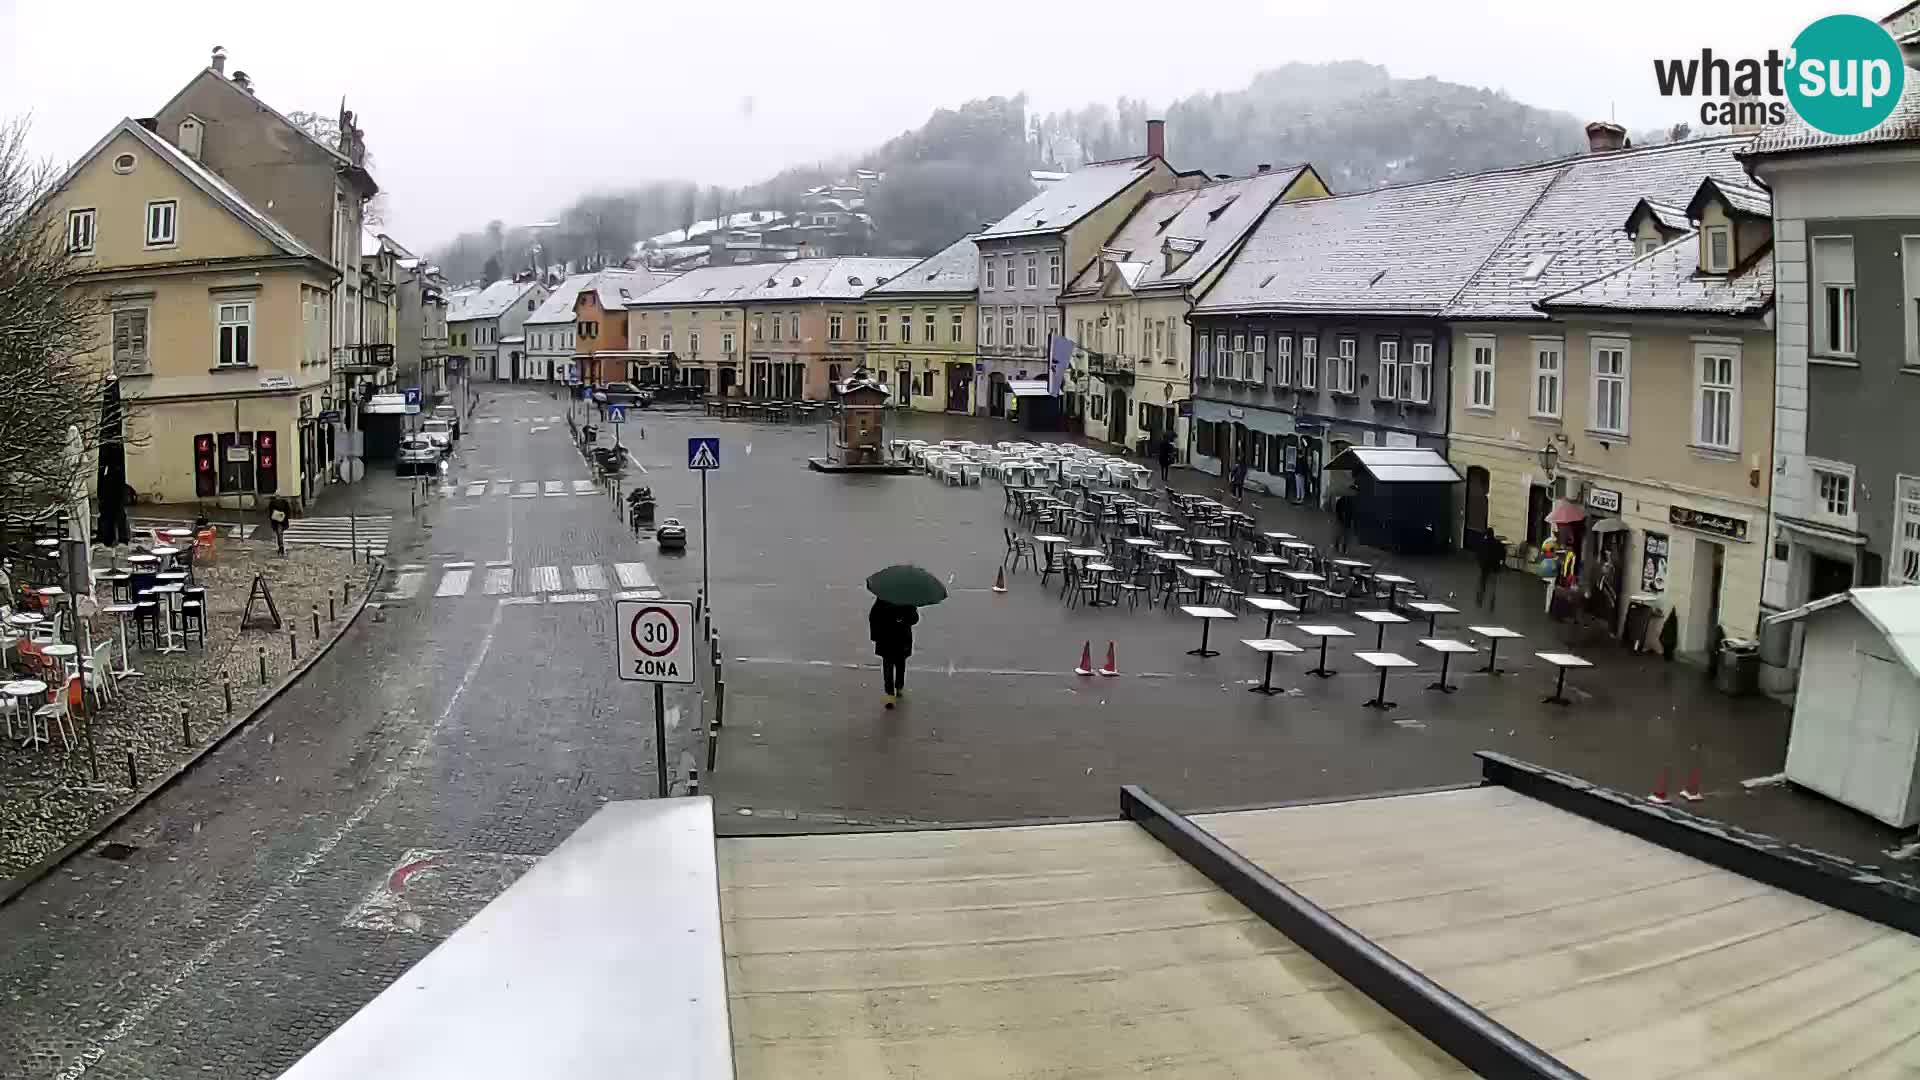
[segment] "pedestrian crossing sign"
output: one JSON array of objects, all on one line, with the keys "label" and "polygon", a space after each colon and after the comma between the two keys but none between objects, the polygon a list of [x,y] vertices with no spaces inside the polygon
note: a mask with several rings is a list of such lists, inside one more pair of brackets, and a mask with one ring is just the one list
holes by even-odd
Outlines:
[{"label": "pedestrian crossing sign", "polygon": [[720,466],[720,446],[718,437],[689,437],[688,442],[688,468],[692,470],[717,470]]},{"label": "pedestrian crossing sign", "polygon": [[608,407],[608,421],[613,424],[623,424],[625,417],[626,407],[622,405],[612,405]]}]

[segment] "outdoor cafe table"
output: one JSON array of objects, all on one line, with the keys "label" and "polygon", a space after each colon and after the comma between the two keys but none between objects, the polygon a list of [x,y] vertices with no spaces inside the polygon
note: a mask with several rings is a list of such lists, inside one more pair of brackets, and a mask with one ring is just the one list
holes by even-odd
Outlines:
[{"label": "outdoor cafe table", "polygon": [[176,543],[192,539],[195,535],[191,529],[183,528],[169,528],[158,531],[160,535]]},{"label": "outdoor cafe table", "polygon": [[1201,566],[1182,565],[1178,568],[1180,573],[1196,583],[1200,601],[1204,604],[1208,599],[1208,593],[1211,588],[1224,581],[1224,575],[1210,568]]},{"label": "outdoor cafe table", "polygon": [[1356,616],[1368,622],[1375,624],[1377,628],[1376,650],[1384,649],[1384,634],[1385,626],[1389,624],[1402,624],[1410,621],[1404,617],[1394,612],[1383,610],[1365,610],[1354,612]]},{"label": "outdoor cafe table", "polygon": [[1278,546],[1287,553],[1285,557],[1297,562],[1311,555],[1315,550],[1314,545],[1308,542],[1296,540],[1282,541]]},{"label": "outdoor cafe table", "polygon": [[1389,584],[1391,586],[1388,601],[1389,606],[1396,604],[1399,590],[1403,586],[1409,586],[1415,584],[1412,579],[1396,574],[1382,573],[1374,576],[1376,582]]},{"label": "outdoor cafe table", "polygon": [[1385,700],[1385,692],[1387,676],[1390,670],[1417,667],[1417,663],[1396,653],[1386,652],[1356,652],[1355,656],[1378,671],[1379,681],[1375,698],[1363,703],[1367,707],[1382,710],[1389,710],[1396,707],[1397,703]]},{"label": "outdoor cafe table", "polygon": [[116,603],[103,607],[103,612],[116,616],[118,624],[121,652],[120,668],[112,673],[119,678],[138,677],[141,673],[131,667],[126,632],[128,617],[137,611],[137,605],[130,603]]},{"label": "outdoor cafe table", "polygon": [[146,591],[144,595],[153,596],[165,605],[168,613],[162,624],[164,637],[156,651],[161,654],[185,652],[184,644],[176,643],[173,613],[177,611],[178,599],[183,590],[183,584],[175,582],[156,586]]},{"label": "outdoor cafe table", "polygon": [[1159,542],[1149,539],[1134,537],[1123,538],[1123,543],[1132,550],[1135,557],[1136,564],[1143,564],[1146,555],[1160,547]]},{"label": "outdoor cafe table", "polygon": [[1448,666],[1451,655],[1475,653],[1479,650],[1464,642],[1447,638],[1429,638],[1418,641],[1422,646],[1437,652],[1442,656],[1442,664],[1438,680],[1427,688],[1444,693],[1452,693],[1457,688],[1447,683]]},{"label": "outdoor cafe table", "polygon": [[1269,638],[1259,639],[1242,639],[1242,644],[1264,655],[1265,662],[1262,680],[1260,686],[1250,687],[1250,691],[1267,695],[1282,693],[1285,689],[1272,686],[1271,679],[1274,655],[1279,654],[1298,654],[1304,651],[1290,642]]},{"label": "outdoor cafe table", "polygon": [[53,658],[61,664],[62,674],[62,683],[73,674],[73,669],[76,665],[73,659],[77,654],[78,650],[75,645],[63,643],[56,643],[42,646],[43,655]]},{"label": "outdoor cafe table", "polygon": [[1501,640],[1522,638],[1524,635],[1501,626],[1469,626],[1467,630],[1489,640],[1489,660],[1487,665],[1481,672],[1496,677],[1502,673],[1496,666],[1497,650]]},{"label": "outdoor cafe table", "polygon": [[1192,541],[1194,547],[1201,549],[1201,555],[1210,561],[1217,558],[1221,552],[1231,547],[1230,541],[1214,538],[1198,538]]},{"label": "outdoor cafe table", "polygon": [[149,550],[151,554],[161,560],[161,565],[165,568],[170,569],[174,558],[179,555],[180,549],[169,546],[157,546]]},{"label": "outdoor cafe table", "polygon": [[1306,592],[1309,586],[1318,583],[1324,582],[1325,578],[1321,575],[1306,571],[1291,570],[1282,572],[1282,576],[1294,583],[1294,591],[1293,595],[1296,602],[1304,606]]},{"label": "outdoor cafe table", "polygon": [[1584,668],[1593,666],[1590,662],[1574,654],[1554,652],[1536,652],[1536,656],[1557,668],[1556,686],[1552,695],[1542,699],[1543,703],[1548,703],[1564,706],[1571,704],[1564,695],[1564,689],[1566,674],[1569,668]]},{"label": "outdoor cafe table", "polygon": [[1320,656],[1318,666],[1307,673],[1323,678],[1331,677],[1336,672],[1327,667],[1327,646],[1329,638],[1340,637],[1352,637],[1351,632],[1341,627],[1328,625],[1299,625],[1294,628],[1305,635],[1320,639]]},{"label": "outdoor cafe table", "polygon": [[61,620],[58,615],[59,604],[66,595],[65,591],[61,586],[54,585],[41,588],[36,591],[43,601],[47,612],[51,618],[54,637],[56,642],[60,641]]},{"label": "outdoor cafe table", "polygon": [[1258,554],[1249,557],[1249,561],[1261,568],[1263,575],[1263,587],[1266,592],[1271,593],[1275,590],[1273,575],[1283,567],[1287,565],[1287,561],[1277,556],[1265,554]]},{"label": "outdoor cafe table", "polygon": [[1245,603],[1260,611],[1265,611],[1267,618],[1264,637],[1272,638],[1274,616],[1278,613],[1297,613],[1299,608],[1287,601],[1275,597],[1246,597]]},{"label": "outdoor cafe table", "polygon": [[1093,598],[1089,602],[1089,607],[1112,606],[1117,605],[1117,600],[1112,601],[1105,599],[1106,587],[1117,583],[1113,575],[1117,572],[1117,567],[1103,561],[1094,560],[1088,562],[1085,567],[1085,572],[1093,576],[1096,588]]},{"label": "outdoor cafe table", "polygon": [[23,747],[31,747],[46,744],[49,740],[39,734],[39,728],[33,721],[31,714],[31,699],[46,693],[48,689],[47,683],[37,679],[22,679],[8,682],[0,686],[0,691],[12,698],[16,708],[24,708],[28,710],[27,737],[19,744]]},{"label": "outdoor cafe table", "polygon": [[1429,635],[1433,636],[1436,632],[1437,615],[1442,614],[1457,614],[1459,610],[1445,603],[1430,601],[1419,601],[1406,605],[1411,609],[1427,615],[1429,619]]},{"label": "outdoor cafe table", "polygon": [[145,572],[159,563],[159,558],[155,555],[143,553],[138,553],[127,556],[127,562],[132,565],[137,572]]},{"label": "outdoor cafe table", "polygon": [[1068,537],[1054,534],[1038,534],[1033,537],[1034,541],[1043,544],[1043,577],[1045,566],[1050,566],[1052,551],[1055,544],[1068,542]]},{"label": "outdoor cafe table", "polygon": [[1262,538],[1274,544],[1285,541],[1298,540],[1297,536],[1289,532],[1281,531],[1270,531],[1261,533]]},{"label": "outdoor cafe table", "polygon": [[1189,650],[1188,654],[1208,658],[1219,655],[1218,651],[1212,650],[1208,647],[1208,637],[1211,621],[1218,619],[1232,620],[1237,617],[1233,613],[1219,607],[1205,606],[1183,606],[1182,611],[1192,617],[1202,620],[1203,631],[1200,647],[1194,650]]}]

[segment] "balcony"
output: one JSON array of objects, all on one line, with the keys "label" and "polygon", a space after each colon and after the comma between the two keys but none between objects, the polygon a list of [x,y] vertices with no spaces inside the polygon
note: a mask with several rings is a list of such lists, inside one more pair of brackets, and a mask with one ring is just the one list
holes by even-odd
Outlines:
[{"label": "balcony", "polygon": [[360,343],[348,347],[346,362],[335,365],[338,372],[349,374],[373,374],[393,365],[395,358],[394,346],[390,343]]},{"label": "balcony", "polygon": [[1135,359],[1117,354],[1087,351],[1087,369],[1092,375],[1108,379],[1117,378],[1131,380],[1135,373]]}]

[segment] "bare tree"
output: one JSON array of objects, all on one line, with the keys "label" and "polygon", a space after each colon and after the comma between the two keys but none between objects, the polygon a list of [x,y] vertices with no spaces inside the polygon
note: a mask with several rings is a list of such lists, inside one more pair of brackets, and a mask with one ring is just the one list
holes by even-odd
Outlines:
[{"label": "bare tree", "polygon": [[[0,122],[0,514],[11,520],[34,516],[87,488],[94,455],[102,440],[102,403],[114,359],[97,351],[105,310],[102,296],[87,284],[87,264],[68,250],[67,222],[48,201],[61,172],[49,163],[32,161],[25,150],[26,121]],[[70,428],[79,430],[83,453],[76,463],[68,450]],[[138,348],[148,348],[142,326]]]},{"label": "bare tree", "polygon": [[[339,122],[336,118],[305,110],[295,110],[286,114],[287,119],[325,147],[339,150]],[[363,223],[371,229],[386,224],[387,201],[384,191],[370,199],[363,209]],[[378,178],[374,154],[369,148],[364,155],[362,163],[367,172]]]}]

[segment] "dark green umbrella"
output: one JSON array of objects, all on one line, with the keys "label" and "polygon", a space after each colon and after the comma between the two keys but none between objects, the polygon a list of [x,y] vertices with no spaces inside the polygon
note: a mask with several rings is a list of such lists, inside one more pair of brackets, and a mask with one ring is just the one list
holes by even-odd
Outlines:
[{"label": "dark green umbrella", "polygon": [[878,598],[892,604],[915,607],[935,605],[947,598],[947,590],[939,580],[922,568],[905,564],[890,566],[875,573],[865,580],[867,589]]}]

